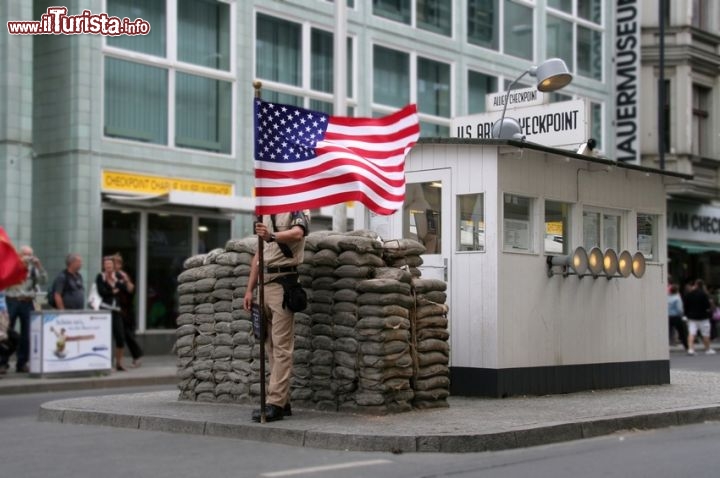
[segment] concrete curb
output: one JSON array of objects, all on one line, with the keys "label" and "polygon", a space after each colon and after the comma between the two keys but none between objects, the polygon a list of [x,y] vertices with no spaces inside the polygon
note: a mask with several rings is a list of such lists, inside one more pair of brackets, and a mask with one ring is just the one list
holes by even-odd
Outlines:
[{"label": "concrete curb", "polygon": [[150,416],[140,416],[109,412],[89,411],[65,408],[51,402],[42,405],[39,414],[39,421],[69,424],[95,425],[232,438],[314,448],[355,451],[465,453],[502,450],[527,447],[602,436],[625,430],[646,430],[720,420],[720,406],[706,406],[674,409],[665,411],[582,420],[575,422],[553,423],[498,432],[473,434],[403,435],[345,433],[283,427],[283,421],[261,425],[252,423],[244,424]]},{"label": "concrete curb", "polygon": [[177,384],[177,377],[173,375],[171,376],[129,376],[125,378],[105,377],[98,377],[79,379],[48,379],[41,381],[33,382],[40,379],[31,379],[23,380],[19,383],[3,384],[0,387],[0,396],[4,395],[37,393],[71,391],[75,390],[98,389],[126,387],[137,387],[159,385],[173,385]]}]

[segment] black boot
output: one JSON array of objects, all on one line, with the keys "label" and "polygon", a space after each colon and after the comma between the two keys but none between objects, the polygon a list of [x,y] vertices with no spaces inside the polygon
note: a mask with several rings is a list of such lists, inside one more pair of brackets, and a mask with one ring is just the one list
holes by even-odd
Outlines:
[{"label": "black boot", "polygon": [[[266,405],[265,412],[265,418],[266,422],[270,422],[280,420],[282,420],[284,416],[283,407],[270,404]],[[261,414],[259,409],[257,409],[252,412],[252,420],[256,422],[260,422],[261,418]]]}]

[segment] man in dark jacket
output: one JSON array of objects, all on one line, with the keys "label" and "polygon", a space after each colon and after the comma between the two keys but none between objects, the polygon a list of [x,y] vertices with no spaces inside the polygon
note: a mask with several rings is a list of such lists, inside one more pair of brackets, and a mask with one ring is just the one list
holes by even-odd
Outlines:
[{"label": "man in dark jacket", "polygon": [[695,355],[694,344],[695,337],[699,331],[702,336],[706,354],[711,355],[717,353],[711,348],[710,341],[710,327],[711,305],[709,297],[703,280],[697,279],[694,283],[690,291],[685,295],[684,302],[684,308],[685,314],[688,319],[688,355]]}]

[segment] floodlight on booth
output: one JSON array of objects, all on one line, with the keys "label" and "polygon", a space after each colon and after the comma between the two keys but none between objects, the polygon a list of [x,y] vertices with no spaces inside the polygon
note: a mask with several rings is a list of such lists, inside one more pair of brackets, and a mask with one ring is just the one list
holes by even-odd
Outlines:
[{"label": "floodlight on booth", "polygon": [[[579,275],[585,272],[588,266],[588,257],[584,247],[577,247],[571,255],[559,256],[547,256],[547,274],[549,278],[556,274],[561,274],[565,277],[569,275]],[[555,272],[552,267],[561,267],[563,272]]]},{"label": "floodlight on booth", "polygon": [[646,262],[644,256],[641,252],[637,252],[633,255],[632,266],[632,273],[636,278],[640,278],[644,275],[646,268]]},{"label": "floodlight on booth", "polygon": [[604,256],[601,250],[597,247],[593,247],[588,254],[588,268],[592,276],[596,278],[603,272],[603,268]]},{"label": "floodlight on booth", "polygon": [[631,254],[626,250],[622,251],[618,257],[618,272],[621,277],[626,278],[630,276],[632,272],[633,258]]},{"label": "floodlight on booth", "polygon": [[618,270],[618,257],[616,253],[613,249],[606,249],[606,250],[603,256],[603,270],[607,278],[610,279],[615,276]]}]

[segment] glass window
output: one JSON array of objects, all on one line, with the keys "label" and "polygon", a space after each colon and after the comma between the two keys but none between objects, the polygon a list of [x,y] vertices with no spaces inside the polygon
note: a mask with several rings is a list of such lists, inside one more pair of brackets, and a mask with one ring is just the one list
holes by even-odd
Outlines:
[{"label": "glass window", "polygon": [[231,153],[231,128],[232,84],[228,82],[181,73],[177,73],[176,80],[176,131],[175,140],[177,146],[193,148],[216,152]]},{"label": "glass window", "polygon": [[[128,211],[110,210],[103,210],[102,256],[121,254],[123,261],[123,269],[130,277],[133,282],[138,285],[139,259],[140,213]],[[137,318],[137,294],[133,303],[134,311],[134,317]]]},{"label": "glass window", "polygon": [[580,26],[578,26],[577,53],[577,74],[598,80],[602,80],[602,34],[598,31]]},{"label": "glass window", "polygon": [[177,4],[177,28],[178,56],[179,60],[202,66],[229,71],[230,67],[230,7],[227,3],[204,1],[181,1]]},{"label": "glass window", "polygon": [[457,234],[457,251],[485,251],[484,195],[480,192],[475,194],[457,195],[457,206],[458,216],[457,225],[458,229]]},{"label": "glass window", "polygon": [[487,48],[495,50],[499,50],[499,0],[468,0],[467,19],[468,42]]},{"label": "glass window", "polygon": [[311,88],[315,90],[332,93],[333,89],[333,34],[329,32],[312,28],[311,34]]},{"label": "glass window", "polygon": [[600,213],[588,211],[583,211],[583,247],[589,252],[594,247],[601,247],[600,236]]},{"label": "glass window", "polygon": [[406,188],[406,195],[403,210],[403,237],[417,240],[425,246],[428,254],[439,254],[441,250],[441,214],[442,206],[441,202],[442,184],[439,180],[421,183],[407,183]]},{"label": "glass window", "polygon": [[198,225],[198,249],[197,253],[201,254],[209,252],[217,248],[224,248],[226,243],[231,237],[231,221],[222,219],[200,217]]},{"label": "glass window", "polygon": [[544,251],[547,253],[564,254],[568,254],[570,242],[570,217],[571,205],[567,203],[547,200],[545,206]]},{"label": "glass window", "polygon": [[420,112],[443,117],[450,117],[450,99],[451,95],[450,86],[450,65],[423,58],[418,58],[418,81],[417,85],[418,103],[418,108]]},{"label": "glass window", "polygon": [[486,95],[497,91],[497,77],[488,75],[470,70],[468,72],[468,114],[479,113],[485,112],[486,100]]},{"label": "glass window", "polygon": [[107,37],[107,44],[111,46],[148,54],[162,57],[166,57],[166,29],[165,25],[166,17],[166,0],[107,0],[107,15],[133,20],[140,18],[150,23],[151,31],[146,35],[128,36],[124,35]]},{"label": "glass window", "polygon": [[504,9],[504,49],[505,53],[518,57],[530,60],[533,60],[533,9],[529,7],[515,3],[510,0],[505,0]]},{"label": "glass window", "polygon": [[577,5],[578,11],[578,16],[583,19],[590,21],[599,25],[602,23],[602,0],[579,0]]},{"label": "glass window", "polygon": [[441,125],[420,121],[420,137],[449,137],[449,126]]},{"label": "glass window", "polygon": [[302,77],[301,52],[302,45],[301,26],[296,23],[258,13],[257,19],[256,64],[257,77],[296,86],[301,86]]},{"label": "glass window", "polygon": [[572,0],[548,0],[548,7],[558,9],[567,13],[572,13]]},{"label": "glass window", "polygon": [[573,43],[568,40],[573,38],[573,23],[553,16],[548,16],[547,21],[547,28],[546,32],[547,40],[547,46],[546,55],[548,58],[557,57],[563,59],[566,63],[570,71],[574,71],[573,60]]},{"label": "glass window", "polygon": [[603,111],[602,104],[593,102],[591,102],[591,137],[596,140],[596,150],[602,150],[603,146],[602,137],[603,139]]},{"label": "glass window", "polygon": [[411,0],[373,0],[373,14],[379,16],[407,24],[411,24]]},{"label": "glass window", "polygon": [[658,239],[658,226],[659,218],[657,215],[637,213],[637,250],[642,253],[647,261],[658,261],[659,259],[657,255]]},{"label": "glass window", "polygon": [[373,51],[373,102],[396,107],[402,107],[410,102],[409,79],[410,56],[406,53],[394,50],[375,45]]},{"label": "glass window", "polygon": [[700,156],[710,156],[710,148],[712,141],[709,136],[709,107],[711,104],[711,90],[707,88],[697,85],[693,85],[692,99],[693,103],[692,116],[692,154]]},{"label": "glass window", "polygon": [[105,62],[104,133],[108,136],[159,144],[167,144],[168,88],[168,70],[152,67],[137,63],[106,57]]},{"label": "glass window", "polygon": [[178,314],[177,289],[177,277],[183,270],[183,263],[192,253],[192,217],[150,213],[148,217],[147,264],[147,284],[146,295],[147,299],[146,316],[147,329],[175,329]]},{"label": "glass window", "polygon": [[618,253],[621,251],[622,243],[621,236],[622,218],[620,214],[606,213],[591,211],[583,211],[583,245],[588,251],[594,247],[598,247],[603,250],[610,248],[614,250]]},{"label": "glass window", "polygon": [[516,251],[525,251],[530,252],[534,251],[532,228],[532,210],[533,200],[532,198],[506,193],[504,197],[503,220],[503,245],[505,250]]},{"label": "glass window", "polygon": [[452,2],[445,0],[417,0],[416,7],[417,27],[421,29],[448,36],[452,34],[451,26],[452,14]]}]

